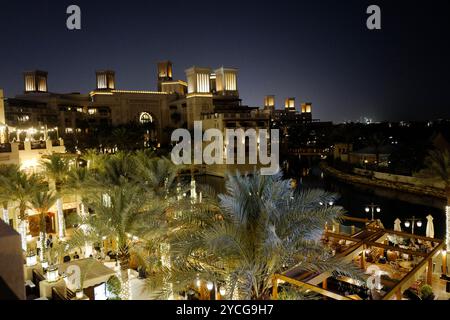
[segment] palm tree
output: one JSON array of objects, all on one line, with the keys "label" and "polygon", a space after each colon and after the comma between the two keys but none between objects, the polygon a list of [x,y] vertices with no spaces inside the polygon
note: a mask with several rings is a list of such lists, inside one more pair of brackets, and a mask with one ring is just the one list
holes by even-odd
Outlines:
[{"label": "palm tree", "polygon": [[174,165],[169,159],[162,157],[163,158],[155,157],[151,151],[145,150],[143,151],[138,151],[134,158],[134,163],[136,172],[133,179],[140,183],[143,188],[150,192],[155,196],[162,198],[168,198],[175,195],[177,185],[176,180],[181,167]]},{"label": "palm tree", "polygon": [[9,224],[9,206],[12,197],[10,185],[11,181],[16,173],[20,170],[19,166],[15,165],[0,165],[0,176],[5,179],[0,180],[0,201],[3,205],[3,214],[2,218],[5,223]]},{"label": "palm tree", "polygon": [[168,159],[155,157],[149,150],[138,152],[134,154],[119,152],[106,158],[101,170],[94,172],[87,177],[84,188],[88,191],[85,196],[86,205],[92,210],[93,214],[85,218],[84,224],[88,227],[83,230],[77,230],[75,235],[79,240],[79,244],[97,241],[108,238],[116,241],[119,260],[122,272],[122,280],[124,284],[124,297],[127,293],[127,271],[129,267],[131,252],[142,263],[152,261],[158,266],[161,261],[161,248],[167,240],[167,231],[170,212],[169,208],[173,202],[176,189],[175,178],[177,172],[175,167]]},{"label": "palm tree", "polygon": [[41,162],[47,176],[54,183],[56,194],[58,198],[56,202],[57,206],[58,235],[59,238],[61,239],[65,237],[65,224],[63,208],[63,187],[66,182],[69,169],[69,163],[67,160],[56,154],[53,154],[46,159],[43,159]]},{"label": "palm tree", "polygon": [[96,150],[90,149],[85,151],[82,157],[83,159],[87,161],[87,168],[91,171],[98,171],[103,169],[104,161],[105,161],[105,157],[103,154],[99,154]]},{"label": "palm tree", "polygon": [[39,226],[40,234],[39,238],[40,244],[40,258],[42,262],[45,256],[46,242],[47,231],[46,228],[46,218],[49,210],[55,203],[57,199],[54,193],[48,190],[38,190],[32,197],[30,201],[32,207],[38,212],[39,216],[40,225]]},{"label": "palm tree", "polygon": [[447,248],[450,248],[450,153],[448,150],[444,150],[434,149],[436,150],[431,150],[425,160],[425,168],[416,174],[417,177],[422,178],[433,180],[444,184],[447,200],[447,204],[445,208],[446,214],[446,244]]},{"label": "palm tree", "polygon": [[28,175],[20,170],[12,171],[10,176],[0,176],[0,185],[9,187],[10,202],[15,203],[15,207],[19,214],[17,215],[19,232],[21,234],[22,248],[25,252],[27,249],[27,238],[26,240],[28,226],[27,222],[28,218],[27,211],[30,207],[30,202],[34,194],[45,188],[45,184],[40,177],[35,174]]},{"label": "palm tree", "polygon": [[125,183],[119,186],[111,186],[108,191],[108,199],[110,200],[105,203],[103,193],[89,197],[88,204],[94,213],[88,217],[88,223],[91,229],[87,233],[91,235],[95,234],[102,239],[106,238],[116,240],[117,246],[118,260],[120,264],[122,279],[125,289],[123,299],[127,299],[128,293],[128,272],[131,254],[139,245],[140,241],[148,235],[150,230],[158,230],[161,215],[160,204],[157,200],[148,201],[143,191],[137,185],[129,183]]},{"label": "palm tree", "polygon": [[86,190],[87,181],[89,172],[87,168],[83,167],[76,167],[69,171],[67,177],[66,189],[75,194],[76,198],[77,206],[77,211],[83,218],[86,214],[85,207],[83,201],[83,196]]},{"label": "palm tree", "polygon": [[176,284],[174,290],[183,291],[195,282],[208,280],[227,288],[229,298],[254,299],[269,299],[272,278],[274,274],[293,268],[307,271],[322,272],[326,271],[351,274],[356,269],[349,264],[336,260],[330,256],[329,250],[320,243],[325,224],[339,218],[343,212],[342,207],[321,207],[320,202],[328,202],[334,199],[335,195],[318,190],[295,192],[291,189],[290,181],[281,179],[281,175],[271,176],[262,176],[255,172],[252,176],[228,176],[226,185],[227,193],[219,195],[219,201],[212,193],[204,198],[205,202],[192,211],[186,211],[178,220],[178,227],[172,232],[172,267],[168,276],[172,284]]}]

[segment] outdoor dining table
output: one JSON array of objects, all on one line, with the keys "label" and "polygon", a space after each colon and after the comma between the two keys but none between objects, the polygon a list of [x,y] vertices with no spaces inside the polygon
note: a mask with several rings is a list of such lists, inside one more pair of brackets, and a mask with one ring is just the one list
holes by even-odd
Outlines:
[{"label": "outdoor dining table", "polygon": [[404,269],[411,270],[413,268],[413,264],[409,261],[401,261],[398,263],[400,267]]}]

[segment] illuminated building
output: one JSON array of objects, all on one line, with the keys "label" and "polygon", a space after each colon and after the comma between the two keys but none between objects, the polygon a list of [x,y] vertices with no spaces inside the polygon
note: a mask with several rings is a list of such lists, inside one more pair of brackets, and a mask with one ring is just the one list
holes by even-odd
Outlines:
[{"label": "illuminated building", "polygon": [[285,103],[285,110],[291,112],[295,112],[295,98],[286,98]]},{"label": "illuminated building", "polygon": [[44,71],[35,70],[37,71],[25,72],[24,75],[24,81],[25,93],[46,93],[48,90],[47,81],[48,73]]},{"label": "illuminated building", "polygon": [[[47,84],[48,73],[43,71],[26,72],[24,75],[25,93],[6,100],[5,111],[5,123],[20,130],[43,127],[54,128],[53,138],[61,137],[65,139],[69,136],[77,134],[88,134],[97,128],[124,125],[131,123],[144,124],[152,123],[150,137],[162,145],[170,145],[170,131],[179,127],[192,128],[194,121],[202,120],[212,114],[221,114],[223,119],[229,119],[228,114],[244,119],[255,113],[258,108],[251,108],[242,104],[239,94],[237,69],[224,67],[214,68],[193,66],[185,71],[186,81],[173,78],[173,65],[171,61],[157,62],[157,90],[125,90],[117,87],[116,74],[113,70],[102,70],[95,73],[95,89],[88,93],[73,93],[63,94],[51,92]],[[226,126],[249,126],[252,122],[227,121]],[[264,124],[267,128],[272,113],[259,113],[258,117],[264,116]],[[275,112],[275,99],[273,95],[267,106]],[[289,107],[295,111],[295,100],[291,100]]]},{"label": "illuminated building", "polygon": [[115,72],[110,70],[105,70],[107,71],[97,71],[96,74],[97,86],[97,90],[114,90],[115,88]]},{"label": "illuminated building", "polygon": [[162,83],[165,82],[171,82],[173,79],[173,69],[172,62],[170,61],[163,61],[157,63],[158,72],[158,76],[157,81],[158,79],[158,91],[163,91],[162,88]]},{"label": "illuminated building", "polygon": [[273,95],[266,95],[264,101],[264,110],[270,111],[274,111],[275,109],[275,96]]}]

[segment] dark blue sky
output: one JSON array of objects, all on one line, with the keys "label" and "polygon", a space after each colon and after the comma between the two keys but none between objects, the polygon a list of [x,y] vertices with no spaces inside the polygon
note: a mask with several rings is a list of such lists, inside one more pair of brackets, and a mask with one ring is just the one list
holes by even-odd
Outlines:
[{"label": "dark blue sky", "polygon": [[[298,104],[303,101],[313,102],[314,118],[338,121],[359,119],[363,115],[379,120],[450,118],[450,48],[450,6],[448,0],[439,0],[415,2],[402,0],[388,1],[345,0],[341,1],[245,1],[140,1],[136,0],[120,1],[90,0],[35,1],[3,1],[0,13],[0,87],[5,89],[7,97],[22,92],[22,71],[39,68],[49,71],[49,89],[54,92],[89,91],[95,87],[95,69],[109,68],[116,71],[117,87],[124,89],[154,89],[156,85],[156,64],[158,60],[171,59],[174,64],[175,77],[184,79],[184,70],[192,65],[218,67],[223,66],[240,68],[239,89],[245,105],[256,106],[261,105],[265,94],[275,94],[280,108],[285,97],[295,96]],[[379,4],[382,10],[382,31],[369,31],[366,27],[366,9],[369,4]],[[67,7],[71,4],[78,4],[82,10],[82,31],[68,31],[65,26]]]}]

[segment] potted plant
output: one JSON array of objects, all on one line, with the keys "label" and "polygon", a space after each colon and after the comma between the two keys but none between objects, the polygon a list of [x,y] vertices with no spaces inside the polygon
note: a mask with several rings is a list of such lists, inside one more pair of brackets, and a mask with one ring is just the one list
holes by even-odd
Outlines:
[{"label": "potted plant", "polygon": [[435,295],[434,295],[432,287],[428,285],[425,285],[421,287],[420,291],[420,295],[423,301],[424,300],[433,300],[435,299]]}]

